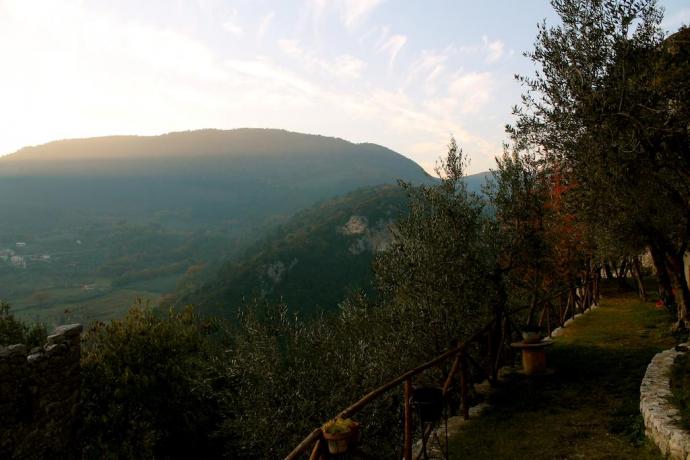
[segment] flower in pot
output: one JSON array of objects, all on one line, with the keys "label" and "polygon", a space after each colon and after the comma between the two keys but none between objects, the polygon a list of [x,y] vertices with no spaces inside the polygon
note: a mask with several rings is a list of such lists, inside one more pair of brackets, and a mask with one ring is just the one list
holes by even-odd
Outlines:
[{"label": "flower in pot", "polygon": [[542,337],[542,332],[540,327],[535,325],[530,325],[528,324],[522,328],[521,332],[524,343],[539,343]]},{"label": "flower in pot", "polygon": [[323,438],[328,442],[329,452],[332,454],[338,454],[347,452],[350,445],[358,440],[359,436],[359,423],[349,419],[336,418],[327,422],[322,427]]}]

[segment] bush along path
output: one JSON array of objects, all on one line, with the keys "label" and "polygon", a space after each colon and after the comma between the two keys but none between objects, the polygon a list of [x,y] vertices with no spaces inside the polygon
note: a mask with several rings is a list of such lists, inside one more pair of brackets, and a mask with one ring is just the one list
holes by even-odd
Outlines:
[{"label": "bush along path", "polygon": [[661,453],[644,435],[644,425],[639,409],[639,388],[647,365],[656,353],[676,344],[670,333],[672,318],[668,312],[657,310],[653,302],[642,302],[634,295],[616,294],[601,299],[600,308],[580,317],[566,328],[547,353],[548,366],[552,371],[545,375],[531,378],[518,373],[510,374],[491,397],[491,407],[451,438],[451,459],[662,459]]}]

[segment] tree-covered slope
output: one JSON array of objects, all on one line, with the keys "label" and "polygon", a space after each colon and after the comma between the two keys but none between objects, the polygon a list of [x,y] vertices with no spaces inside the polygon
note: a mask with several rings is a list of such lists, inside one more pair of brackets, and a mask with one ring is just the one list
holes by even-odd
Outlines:
[{"label": "tree-covered slope", "polygon": [[[389,185],[362,189],[322,202],[296,214],[289,221],[273,230],[269,235],[249,247],[244,256],[224,264],[209,280],[201,281],[197,272],[181,280],[176,297],[170,301],[178,306],[194,304],[203,312],[232,318],[242,304],[254,301],[285,302],[291,310],[308,315],[320,310],[332,310],[350,293],[359,290],[371,293],[372,281],[371,263],[376,252],[385,249],[391,238],[390,225],[407,210],[407,196],[401,187]],[[465,178],[469,190],[479,193],[489,173],[480,173]]]},{"label": "tree-covered slope", "polygon": [[212,280],[195,287],[192,280],[182,281],[176,304],[196,304],[204,312],[232,318],[244,302],[254,300],[283,301],[293,310],[309,314],[320,308],[333,309],[350,291],[369,288],[371,280],[371,263],[374,253],[384,248],[390,240],[389,226],[405,209],[406,196],[398,186],[391,185],[360,190],[318,204],[300,212],[249,248],[243,257],[225,264]]}]

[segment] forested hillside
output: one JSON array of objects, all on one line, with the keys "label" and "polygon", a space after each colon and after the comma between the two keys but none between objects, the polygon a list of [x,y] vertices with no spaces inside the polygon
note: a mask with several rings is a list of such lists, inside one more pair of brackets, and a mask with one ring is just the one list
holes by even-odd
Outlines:
[{"label": "forested hillside", "polygon": [[[361,289],[371,291],[371,262],[374,254],[384,249],[389,243],[392,236],[389,227],[405,208],[406,197],[402,189],[395,185],[357,191],[316,205],[298,213],[285,224],[280,226],[247,250],[244,256],[223,266],[213,280],[195,288],[186,287],[186,293],[181,293],[176,305],[198,304],[202,312],[232,317],[243,302],[254,300],[276,302],[283,301],[294,311],[310,313],[319,308],[332,309],[351,292]],[[181,288],[185,288],[185,282],[194,283],[189,278],[181,281]]]},{"label": "forested hillside", "polygon": [[[308,316],[321,310],[333,310],[345,298],[354,292],[373,293],[371,264],[375,254],[386,249],[392,238],[391,225],[407,211],[407,195],[401,187],[391,185],[359,190],[315,205],[298,213],[287,222],[277,227],[266,236],[249,247],[243,256],[224,264],[215,274],[192,272],[179,281],[177,296],[167,301],[179,307],[189,304],[197,306],[201,312],[232,318],[236,316],[239,307],[252,302],[285,303],[292,312],[299,312]],[[479,193],[489,178],[488,172],[464,177],[469,190]]]},{"label": "forested hillside", "polygon": [[421,184],[432,180],[417,164],[397,153],[375,144],[355,144],[339,139],[263,129],[243,129],[230,131],[208,130],[173,133],[160,136],[122,136],[58,141],[24,149],[0,159],[0,298],[10,301],[18,315],[58,323],[68,319],[81,321],[118,317],[138,296],[155,301],[160,295],[174,290],[179,275],[234,258],[271,226],[285,221],[291,214],[312,204],[362,187],[396,183],[399,178]]}]

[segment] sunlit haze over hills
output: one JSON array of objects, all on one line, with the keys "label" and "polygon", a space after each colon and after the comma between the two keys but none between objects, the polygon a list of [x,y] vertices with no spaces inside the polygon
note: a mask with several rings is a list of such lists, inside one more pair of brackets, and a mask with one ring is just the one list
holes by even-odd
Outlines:
[{"label": "sunlit haze over hills", "polygon": [[[485,2],[449,0],[429,2],[384,0],[222,1],[55,1],[0,0],[0,125],[0,155],[58,139],[124,134],[148,135],[202,128],[233,129],[243,127],[277,128],[339,137],[355,142],[375,142],[402,153],[430,171],[452,133],[471,157],[470,173],[488,169],[502,146],[504,124],[510,121],[510,107],[519,101],[520,88],[513,80],[514,73],[530,73],[530,63],[520,54],[531,47],[539,20],[554,18],[546,0],[497,1],[489,8]],[[666,10],[665,27],[671,31],[690,20],[690,7],[682,0],[660,1]]]}]

